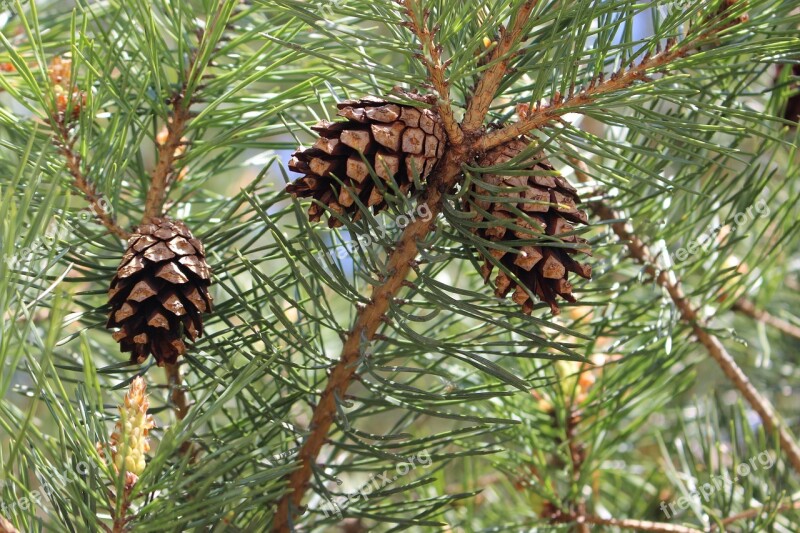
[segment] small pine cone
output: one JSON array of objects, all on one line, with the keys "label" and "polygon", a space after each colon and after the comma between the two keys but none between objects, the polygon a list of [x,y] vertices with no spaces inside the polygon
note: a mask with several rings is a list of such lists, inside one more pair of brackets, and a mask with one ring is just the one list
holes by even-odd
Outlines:
[{"label": "small pine cone", "polygon": [[109,289],[110,311],[107,328],[121,328],[112,335],[119,343],[123,352],[131,352],[131,362],[142,363],[151,353],[160,366],[166,363],[176,363],[177,357],[185,353],[186,347],[182,338],[185,333],[193,342],[203,334],[202,314],[211,310],[212,300],[208,290],[210,283],[210,270],[206,262],[204,248],[201,242],[194,238],[184,222],[155,218],[152,223],[139,226],[128,241],[128,247]]},{"label": "small pine cone", "polygon": [[[587,215],[575,206],[580,202],[575,190],[540,153],[531,163],[532,174],[527,176],[513,175],[484,174],[481,180],[495,187],[526,188],[522,191],[511,191],[506,193],[490,192],[473,182],[471,193],[465,201],[465,209],[474,211],[473,221],[487,225],[472,230],[485,240],[497,242],[518,252],[509,252],[496,248],[489,248],[491,255],[511,272],[539,299],[549,304],[553,314],[559,314],[557,295],[570,302],[575,302],[567,272],[573,272],[587,279],[591,278],[591,267],[572,258],[578,252],[589,254],[587,241],[575,235],[564,235],[573,231],[572,223],[588,223]],[[502,270],[497,274],[495,295],[502,298],[513,291],[512,299],[522,306],[522,311],[529,315],[533,308],[533,303],[525,289]],[[482,167],[502,165],[518,155],[529,146],[524,138],[517,138],[486,153],[478,162]],[[519,245],[520,240],[542,240],[543,234],[577,246],[573,248],[548,246]],[[488,283],[494,264],[485,256],[481,271],[484,281]],[[492,221],[513,219],[517,229],[492,224]],[[501,198],[503,202],[488,200],[487,196]],[[526,215],[521,217],[515,210]]]},{"label": "small pine cone", "polygon": [[[445,151],[446,137],[438,114],[430,109],[419,109],[410,105],[393,103],[381,98],[369,96],[358,100],[348,100],[338,104],[338,115],[348,120],[337,122],[323,121],[311,128],[321,135],[311,148],[294,152],[288,169],[305,175],[287,186],[286,190],[296,197],[310,197],[326,205],[334,213],[345,214],[357,221],[361,214],[351,192],[341,186],[334,176],[350,187],[363,204],[377,212],[386,207],[383,195],[370,174],[370,164],[377,176],[387,182],[392,177],[403,194],[412,193],[415,172],[424,181]],[[315,202],[309,207],[308,216],[312,222],[320,221],[323,208]],[[412,93],[402,93],[405,97],[429,104],[428,98]],[[329,214],[329,227],[339,227],[342,223],[334,216]]]},{"label": "small pine cone", "polygon": [[[55,96],[55,109],[58,119],[63,122],[67,118],[74,120],[80,116],[81,110],[86,106],[86,93],[80,90],[75,86],[71,87],[69,86],[71,79],[71,60],[56,56],[51,61],[48,72]],[[71,115],[66,118],[66,111],[71,108]]]},{"label": "small pine cone", "polygon": [[149,436],[149,431],[155,427],[153,417],[148,414],[149,402],[146,393],[146,384],[142,377],[136,377],[130,384],[129,392],[125,396],[123,405],[119,407],[120,417],[110,438],[109,445],[112,457],[112,463],[117,472],[126,471],[126,485],[132,486],[145,469],[146,465],[146,454],[150,451]]}]

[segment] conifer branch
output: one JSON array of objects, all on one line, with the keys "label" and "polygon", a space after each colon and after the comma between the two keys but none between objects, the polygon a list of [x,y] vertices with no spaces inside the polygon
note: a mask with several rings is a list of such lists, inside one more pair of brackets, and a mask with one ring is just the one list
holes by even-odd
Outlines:
[{"label": "conifer branch", "polygon": [[[735,522],[752,518],[754,518],[764,513],[781,513],[794,510],[800,510],[800,501],[793,502],[781,505],[775,508],[770,508],[766,506],[748,509],[748,510],[732,515],[722,520],[721,524],[723,527]],[[718,525],[714,524],[709,528],[712,531],[716,530],[717,526]]]},{"label": "conifer branch", "polygon": [[[648,82],[648,72],[665,71],[670,64],[695,52],[701,44],[714,37],[722,31],[738,23],[746,21],[747,17],[743,16],[732,22],[724,23],[726,12],[739,1],[735,0],[716,14],[717,24],[694,38],[685,40],[679,43],[676,38],[668,39],[664,49],[654,55],[646,54],[638,64],[631,64],[627,70],[623,68],[616,72],[606,81],[602,75],[597,79],[592,80],[588,87],[575,94],[571,93],[564,97],[556,92],[548,105],[538,106],[516,123],[490,133],[478,143],[478,149],[485,151],[542,127],[564,115],[590,103],[599,96],[628,88],[638,81]],[[465,118],[465,131],[469,129]]]},{"label": "conifer branch", "polygon": [[664,533],[703,533],[701,529],[666,523],[632,519],[613,519],[615,518],[606,519],[594,516],[587,516],[583,519],[588,523],[595,525],[605,526],[609,526],[637,531],[644,531]]},{"label": "conifer branch", "polygon": [[[465,131],[472,132],[478,131],[481,127],[499,88],[507,72],[512,53],[513,47],[519,43],[531,13],[537,3],[537,0],[527,0],[518,10],[509,29],[500,28],[501,37],[490,58],[491,65],[485,72],[479,81],[466,112],[462,127]],[[510,140],[518,135],[514,135],[505,140]],[[480,149],[488,149],[479,144]]]},{"label": "conifer branch", "polygon": [[400,5],[404,7],[404,11],[408,20],[405,24],[419,39],[422,52],[415,55],[427,69],[434,90],[438,93],[438,97],[436,106],[444,128],[451,143],[459,144],[463,141],[464,135],[454,116],[450,96],[450,88],[445,72],[449,62],[442,62],[441,56],[442,50],[441,45],[435,42],[436,29],[428,30],[428,21],[429,13],[426,9],[422,15],[422,20],[412,6],[412,0],[397,0]]},{"label": "conifer branch", "polygon": [[579,91],[577,95],[568,95],[564,98],[556,94],[548,105],[538,106],[523,117],[517,122],[504,128],[492,131],[478,142],[478,149],[485,151],[540,128],[564,115],[592,102],[599,96],[624,89],[639,81],[646,81],[648,71],[661,70],[674,61],[687,55],[690,50],[675,45],[674,40],[667,42],[665,50],[651,57],[645,57],[636,65],[624,70],[614,73],[608,80],[598,79],[592,81],[588,88]]},{"label": "conifer branch", "polygon": [[183,420],[188,413],[189,405],[182,383],[182,376],[179,364],[171,364],[167,363],[165,366],[165,371],[168,381],[168,385],[170,393],[170,397],[178,420]]},{"label": "conifer branch", "polygon": [[388,277],[384,283],[374,288],[369,303],[359,308],[354,325],[346,339],[340,359],[332,371],[313,413],[308,434],[298,453],[299,468],[289,476],[289,490],[280,501],[273,521],[272,532],[291,532],[293,518],[299,511],[302,500],[310,481],[314,465],[337,413],[337,398],[343,398],[353,380],[364,343],[372,340],[383,321],[391,301],[404,284],[418,253],[417,243],[425,239],[441,210],[442,195],[455,183],[468,156],[466,144],[450,147],[430,178],[431,182],[425,195],[419,200],[419,205],[426,205],[432,215],[426,219],[418,218],[406,227],[389,258],[387,267]]},{"label": "conifer branch", "polygon": [[183,94],[173,97],[172,106],[173,111],[171,119],[165,126],[167,130],[167,137],[158,145],[157,154],[157,163],[152,173],[145,203],[145,209],[141,223],[146,224],[153,219],[161,216],[168,189],[174,175],[174,163],[183,145],[183,135],[190,117],[189,107],[190,103]]},{"label": "conifer branch", "polygon": [[[682,321],[690,327],[700,343],[717,363],[727,378],[742,395],[759,416],[767,432],[777,434],[780,446],[796,472],[800,473],[800,447],[767,398],[763,396],[752,384],[719,339],[707,331],[705,321],[698,316],[697,310],[683,291],[679,280],[673,278],[671,271],[659,269],[647,245],[637,236],[626,222],[616,222],[611,224],[611,228],[621,243],[627,247],[629,256],[644,267],[644,272],[668,293],[679,313]],[[601,201],[590,205],[591,211],[601,219],[610,220],[625,218]],[[584,183],[588,178],[585,165],[582,161],[574,160],[576,176]]]},{"label": "conifer branch", "polygon": [[64,157],[67,169],[72,177],[75,187],[80,190],[90,205],[90,209],[100,223],[104,225],[110,233],[126,241],[131,234],[118,225],[112,214],[108,212],[100,196],[84,174],[81,168],[81,156],[74,151],[75,139],[70,139],[69,128],[63,119],[59,117],[54,117],[56,136],[55,143],[60,152]]},{"label": "conifer branch", "polygon": [[785,320],[775,316],[766,311],[756,308],[752,301],[744,298],[739,298],[732,307],[733,310],[749,317],[757,321],[765,324],[789,336],[800,339],[800,327],[793,324]]}]

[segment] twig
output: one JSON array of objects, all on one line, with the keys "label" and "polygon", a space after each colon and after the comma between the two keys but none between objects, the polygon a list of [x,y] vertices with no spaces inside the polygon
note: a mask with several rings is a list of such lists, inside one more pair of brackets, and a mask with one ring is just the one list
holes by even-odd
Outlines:
[{"label": "twig", "polygon": [[[726,518],[721,521],[721,525],[725,526],[737,521],[756,517],[763,513],[780,513],[792,510],[800,510],[800,501],[796,502],[784,504],[772,509],[765,506],[750,509],[736,514]],[[716,524],[713,524],[708,530],[713,532],[716,528]]]},{"label": "twig", "polygon": [[465,144],[450,147],[430,178],[431,182],[419,204],[427,206],[431,215],[426,219],[419,218],[406,227],[389,258],[387,269],[389,274],[384,284],[374,287],[369,303],[358,310],[354,326],[348,335],[339,361],[332,371],[313,413],[308,434],[298,454],[299,468],[288,477],[290,490],[279,502],[272,529],[275,533],[291,531],[293,516],[297,513],[310,480],[317,457],[326,439],[337,412],[336,399],[344,397],[357,369],[357,362],[362,354],[362,343],[372,340],[383,320],[390,303],[402,286],[418,253],[417,242],[424,239],[441,210],[442,193],[451,187],[461,172],[461,166],[468,156]]},{"label": "twig", "polygon": [[154,218],[162,216],[163,206],[166,198],[167,190],[174,172],[173,166],[180,149],[183,145],[182,140],[184,132],[190,116],[189,107],[190,103],[182,94],[175,97],[172,103],[173,113],[170,121],[166,123],[167,137],[158,147],[157,154],[157,163],[151,175],[151,179],[145,202],[145,210],[142,220],[143,224],[150,222]]},{"label": "twig", "polygon": [[584,516],[585,522],[595,525],[609,526],[640,531],[644,531],[668,533],[704,533],[699,529],[666,523],[643,520],[627,519],[613,519],[615,518],[606,519],[594,516]]},{"label": "twig", "polygon": [[178,420],[183,420],[188,413],[189,405],[182,383],[182,376],[179,364],[166,363],[165,366],[165,372],[167,377],[171,400]]},{"label": "twig", "polygon": [[[501,37],[490,58],[491,65],[480,79],[467,109],[462,126],[465,132],[473,132],[480,129],[506,73],[511,58],[510,51],[519,41],[528,22],[530,15],[538,0],[527,0],[519,9],[515,15],[511,28],[507,30],[501,29]],[[508,141],[518,135],[515,135],[504,140]],[[481,146],[479,142],[479,149],[487,149]]]},{"label": "twig", "polygon": [[[685,295],[678,281],[673,281],[670,270],[659,270],[647,246],[633,231],[626,222],[616,222],[610,225],[617,238],[627,246],[629,255],[644,267],[644,271],[655,280],[657,284],[666,290],[680,314],[681,320],[689,325],[697,338],[734,386],[738,390],[757,413],[767,431],[771,433],[777,433],[781,448],[786,455],[796,472],[800,473],[800,448],[772,405],[752,384],[719,339],[705,329],[705,323],[698,315],[696,309]],[[592,211],[602,219],[609,220],[624,218],[601,201],[591,205]],[[575,160],[577,178],[586,182],[587,178],[585,163]]]},{"label": "twig", "polygon": [[[418,37],[423,52],[415,55],[426,68],[434,88],[439,96],[437,104],[437,109],[445,130],[451,143],[459,144],[463,141],[464,135],[454,116],[450,98],[450,90],[448,81],[445,74],[449,62],[442,62],[441,55],[441,46],[435,43],[435,29],[432,31],[428,29],[428,12],[424,11],[421,21],[417,12],[413,9],[411,0],[398,0],[399,4],[403,6],[408,20],[405,25]],[[430,57],[425,54],[426,49]]]},{"label": "twig", "polygon": [[114,518],[111,530],[112,533],[124,533],[129,520],[127,514],[131,506],[130,495],[131,497],[132,486],[125,486],[123,489],[123,499],[119,506],[119,513],[116,512],[116,504],[114,510]]},{"label": "twig", "polygon": [[752,302],[743,298],[736,301],[732,307],[733,310],[750,317],[757,321],[764,323],[787,335],[800,339],[800,327],[797,326],[783,319],[776,317],[765,311],[757,309]]},{"label": "twig", "polygon": [[112,215],[106,210],[100,196],[81,170],[81,156],[74,151],[74,139],[70,139],[68,128],[63,119],[55,118],[55,128],[57,136],[56,145],[65,159],[66,166],[73,179],[74,184],[83,194],[89,203],[91,210],[99,221],[113,234],[125,240],[131,235],[119,226]]},{"label": "twig", "polygon": [[[580,415],[577,409],[571,404],[567,413],[566,428],[566,433],[568,448],[572,465],[572,482],[576,484],[579,482],[581,475],[581,470],[586,457],[586,452],[583,444],[577,440],[577,432]],[[586,504],[580,495],[579,489],[578,498],[572,504],[572,512],[576,515],[577,533],[588,533],[589,529],[584,520],[586,515]]]},{"label": "twig", "polygon": [[0,533],[19,533],[19,531],[14,527],[12,523],[5,518],[0,515]]},{"label": "twig", "polygon": [[675,46],[670,42],[665,50],[651,57],[646,57],[637,65],[631,67],[627,70],[614,73],[607,81],[593,81],[588,88],[582,90],[575,96],[562,99],[558,96],[548,105],[538,107],[521,120],[504,128],[493,131],[488,134],[479,141],[478,148],[485,151],[516,138],[533,130],[538,129],[555,120],[559,117],[593,101],[597,96],[627,88],[637,81],[647,80],[646,71],[663,69],[667,65],[680,58],[688,55],[691,49]]}]

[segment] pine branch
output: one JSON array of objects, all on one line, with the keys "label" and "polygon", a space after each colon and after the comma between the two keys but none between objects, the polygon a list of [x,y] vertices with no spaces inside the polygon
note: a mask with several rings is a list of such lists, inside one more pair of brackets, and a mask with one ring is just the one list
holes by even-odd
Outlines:
[{"label": "pine branch", "polygon": [[[749,509],[726,518],[720,522],[723,527],[740,520],[744,520],[757,517],[763,513],[781,513],[793,510],[800,510],[800,501],[791,503],[784,504],[772,509],[770,509],[765,506]],[[714,524],[710,527],[710,531],[714,531],[718,526]]]},{"label": "pine branch", "polygon": [[314,410],[308,434],[298,454],[300,465],[289,477],[289,490],[279,503],[272,527],[273,532],[286,532],[291,530],[292,517],[297,513],[310,480],[316,459],[327,437],[337,411],[337,398],[343,398],[355,375],[358,360],[362,355],[362,346],[373,339],[393,298],[403,286],[418,253],[417,242],[425,239],[441,210],[442,194],[454,184],[469,153],[465,144],[450,147],[430,178],[431,182],[424,197],[420,198],[419,205],[426,205],[432,215],[426,219],[419,218],[406,227],[389,258],[387,269],[389,275],[384,284],[375,287],[368,304],[359,308],[354,325],[348,335],[339,360],[330,375],[326,386]]},{"label": "pine branch", "polygon": [[131,234],[118,225],[111,213],[107,212],[101,197],[83,173],[81,169],[81,156],[74,151],[74,139],[70,139],[69,129],[64,119],[60,117],[53,117],[56,135],[55,143],[65,160],[67,169],[72,177],[75,187],[82,192],[84,196],[90,204],[90,209],[101,223],[113,234],[126,241]]},{"label": "pine branch", "polygon": [[[723,30],[747,18],[741,18],[731,24],[719,24],[703,32],[694,39],[686,39],[679,44],[675,38],[668,39],[663,50],[652,56],[648,52],[638,64],[631,64],[627,70],[623,67],[605,81],[603,75],[592,81],[587,89],[582,90],[575,96],[572,91],[564,98],[556,92],[549,105],[537,106],[534,111],[527,114],[514,124],[490,133],[478,143],[478,148],[485,151],[540,128],[564,115],[592,102],[599,96],[621,90],[631,86],[638,81],[650,81],[647,73],[655,71],[665,71],[671,63],[687,56],[696,51],[700,44],[714,37]],[[732,4],[720,12],[717,16],[723,17]]]},{"label": "pine branch", "polygon": [[189,405],[185,392],[182,385],[182,376],[179,364],[171,364],[167,363],[165,366],[165,372],[167,377],[171,400],[178,420],[183,420],[188,413]]},{"label": "pine branch", "polygon": [[158,157],[157,164],[152,173],[145,204],[145,211],[141,223],[146,224],[153,219],[161,216],[169,185],[173,181],[174,173],[173,166],[181,148],[183,135],[190,117],[189,107],[191,103],[183,93],[173,98],[172,104],[173,112],[171,119],[166,125],[167,133],[166,139],[158,145],[157,153]]},{"label": "pine branch", "polygon": [[[705,329],[705,323],[698,315],[697,310],[685,295],[678,279],[674,280],[671,272],[657,267],[648,247],[625,222],[615,222],[610,225],[620,242],[626,245],[630,257],[643,266],[646,273],[654,279],[659,286],[666,290],[680,314],[681,320],[691,328],[700,343],[717,363],[725,375],[739,391],[758,414],[766,430],[771,433],[777,433],[780,445],[795,470],[800,474],[800,448],[772,405],[752,384],[719,339]],[[591,209],[595,215],[604,220],[613,220],[624,218],[604,203],[598,202],[591,205]],[[585,164],[581,161],[574,160],[576,175],[582,183],[588,180]]]},{"label": "pine branch", "polygon": [[587,516],[583,519],[588,523],[596,525],[609,526],[638,531],[645,531],[665,533],[702,533],[702,530],[694,528],[666,523],[656,522],[644,520],[626,519],[606,519],[594,516]]},{"label": "pine branch", "polygon": [[540,128],[564,115],[592,102],[599,96],[624,89],[639,81],[647,81],[647,71],[661,70],[674,61],[687,55],[690,50],[675,45],[674,40],[669,40],[664,51],[651,57],[645,56],[639,64],[628,69],[614,73],[609,79],[604,81],[602,77],[591,82],[588,88],[580,91],[577,96],[570,94],[564,100],[559,94],[555,94],[549,105],[539,106],[525,116],[519,121],[507,127],[493,131],[481,140],[478,146],[480,150],[488,150],[534,130]]},{"label": "pine branch", "polygon": [[744,298],[739,298],[731,308],[735,311],[774,328],[779,331],[789,336],[800,339],[800,327],[797,326],[783,319],[774,316],[768,312],[763,310],[757,309],[751,301]]},{"label": "pine branch", "polygon": [[[344,396],[354,376],[363,344],[372,340],[380,325],[391,300],[401,288],[417,254],[416,242],[428,234],[431,224],[419,220],[407,226],[389,259],[389,276],[384,284],[375,288],[369,303],[359,309],[354,326],[347,337],[340,359],[330,375],[326,386],[314,410],[308,434],[298,454],[300,467],[289,476],[289,491],[281,498],[272,526],[275,532],[290,531],[293,516],[298,512],[312,475],[313,467],[336,415],[336,399]],[[508,58],[503,58],[519,40],[536,2],[529,0],[519,10],[509,31],[505,31],[493,57],[496,61],[482,76],[468,108],[462,128],[462,142],[451,142],[444,156],[431,177],[426,197],[419,201],[425,203],[435,219],[441,209],[440,203],[442,194],[452,186],[461,172],[462,165],[471,159],[477,151],[486,150],[552,120],[553,116],[541,113],[542,119],[531,118],[521,121],[518,131],[511,126],[482,137],[479,132],[494,96],[508,70]],[[640,65],[592,89],[591,98],[628,86],[637,80],[645,78],[645,71],[660,67],[689,52],[679,47],[668,48],[653,59],[645,58]],[[411,19],[411,26],[427,49],[437,51],[428,64],[434,67],[429,73],[434,81],[443,82],[443,78],[437,78],[437,65],[441,66],[438,45],[424,27],[425,15],[422,23],[404,1]],[[452,117],[452,110],[446,110],[444,115]],[[437,90],[446,90],[441,83]]]},{"label": "pine branch", "polygon": [[[576,484],[580,481],[581,473],[586,456],[585,447],[577,438],[578,423],[580,419],[580,412],[572,405],[570,405],[566,425],[566,435],[568,442],[568,448],[572,465],[572,482]],[[579,493],[578,499],[572,502],[572,511],[577,518],[577,533],[588,533],[589,529],[584,521],[586,514],[586,506],[585,502]]]},{"label": "pine branch", "polygon": [[[491,56],[490,61],[491,65],[480,79],[467,109],[463,123],[463,130],[470,132],[474,132],[480,129],[508,69],[510,59],[513,57],[511,51],[519,43],[531,13],[538,0],[527,0],[519,9],[515,15],[511,28],[507,30],[500,28],[501,37]],[[483,150],[490,148],[484,140],[478,147]],[[518,135],[514,135],[504,140],[510,140]],[[502,144],[504,141],[494,144]]]},{"label": "pine branch", "polygon": [[[451,104],[449,84],[445,72],[449,62],[442,62],[441,55],[442,49],[440,45],[435,42],[436,29],[428,30],[428,22],[429,12],[425,10],[421,19],[413,7],[411,0],[396,0],[403,7],[408,20],[405,24],[419,39],[422,52],[415,55],[427,69],[431,82],[439,97],[436,106],[444,128],[451,143],[460,144],[463,140],[463,133],[454,116],[453,109]],[[430,59],[425,53],[427,49]]]}]

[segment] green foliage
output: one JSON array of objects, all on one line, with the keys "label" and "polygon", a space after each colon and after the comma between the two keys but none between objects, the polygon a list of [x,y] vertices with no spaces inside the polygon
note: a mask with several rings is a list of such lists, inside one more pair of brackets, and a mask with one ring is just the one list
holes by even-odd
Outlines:
[{"label": "green foliage", "polygon": [[[320,393],[370,289],[389,277],[387,258],[400,234],[397,216],[414,213],[415,203],[387,184],[389,210],[375,216],[362,204],[363,219],[332,231],[307,221],[304,206],[285,195],[287,152],[313,138],[308,125],[335,114],[335,101],[364,94],[386,94],[394,85],[429,90],[418,44],[397,4],[388,0],[342,0],[325,4],[291,1],[111,1],[97,3],[17,2],[0,14],[0,62],[13,64],[14,72],[0,72],[0,397],[1,514],[22,531],[93,531],[110,527],[122,481],[102,455],[127,384],[137,375],[146,375],[157,425],[147,468],[137,483],[129,527],[134,531],[267,531]],[[575,283],[579,301],[554,318],[542,303],[527,317],[511,301],[496,299],[478,275],[476,250],[488,250],[460,208],[469,180],[480,180],[485,170],[468,164],[463,185],[449,192],[406,287],[398,294],[376,339],[363,341],[357,381],[337,403],[337,420],[318,459],[301,523],[306,530],[330,531],[346,517],[374,530],[516,531],[552,527],[545,501],[568,513],[581,500],[592,515],[708,526],[749,508],[777,505],[800,489],[783,459],[737,481],[670,518],[658,507],[767,450],[777,459],[781,451],[695,341],[671,299],[628,255],[606,221],[594,216],[583,234],[593,246],[593,280]],[[570,107],[570,114],[532,133],[552,162],[577,186],[574,163],[585,163],[588,181],[579,189],[588,207],[603,200],[626,218],[672,278],[682,280],[685,291],[758,388],[797,429],[797,341],[729,310],[741,294],[797,325],[798,274],[800,194],[798,136],[780,116],[786,91],[773,90],[774,63],[800,61],[799,15],[791,1],[751,0],[714,16],[725,2],[541,1],[535,7],[489,115],[500,126],[518,121],[516,104],[531,105],[579,90],[659,49],[671,38],[698,52],[677,59],[668,71]],[[56,54],[72,58],[73,84],[88,96],[72,133],[83,171],[120,225],[129,228],[141,220],[159,134],[171,115],[171,101],[180,93],[194,102],[166,213],[183,220],[205,244],[214,275],[215,311],[206,317],[206,335],[191,347],[182,370],[192,409],[182,421],[172,413],[168,383],[151,361],[132,367],[104,327],[106,292],[125,245],[95,221],[53,141],[55,96],[46,68]],[[446,59],[457,118],[462,116],[501,25],[508,26],[524,1],[433,0],[423,2]],[[734,524],[750,530],[796,531],[800,515],[784,511]],[[387,471],[398,479],[357,500],[352,495]],[[679,250],[710,234],[709,246],[681,259]],[[425,454],[432,460],[400,475],[399,466]],[[523,162],[513,161],[491,172],[522,173]],[[579,442],[586,453],[578,463],[569,442]],[[339,502],[343,517],[325,511],[329,501]],[[749,22],[732,23],[746,10]]]}]

